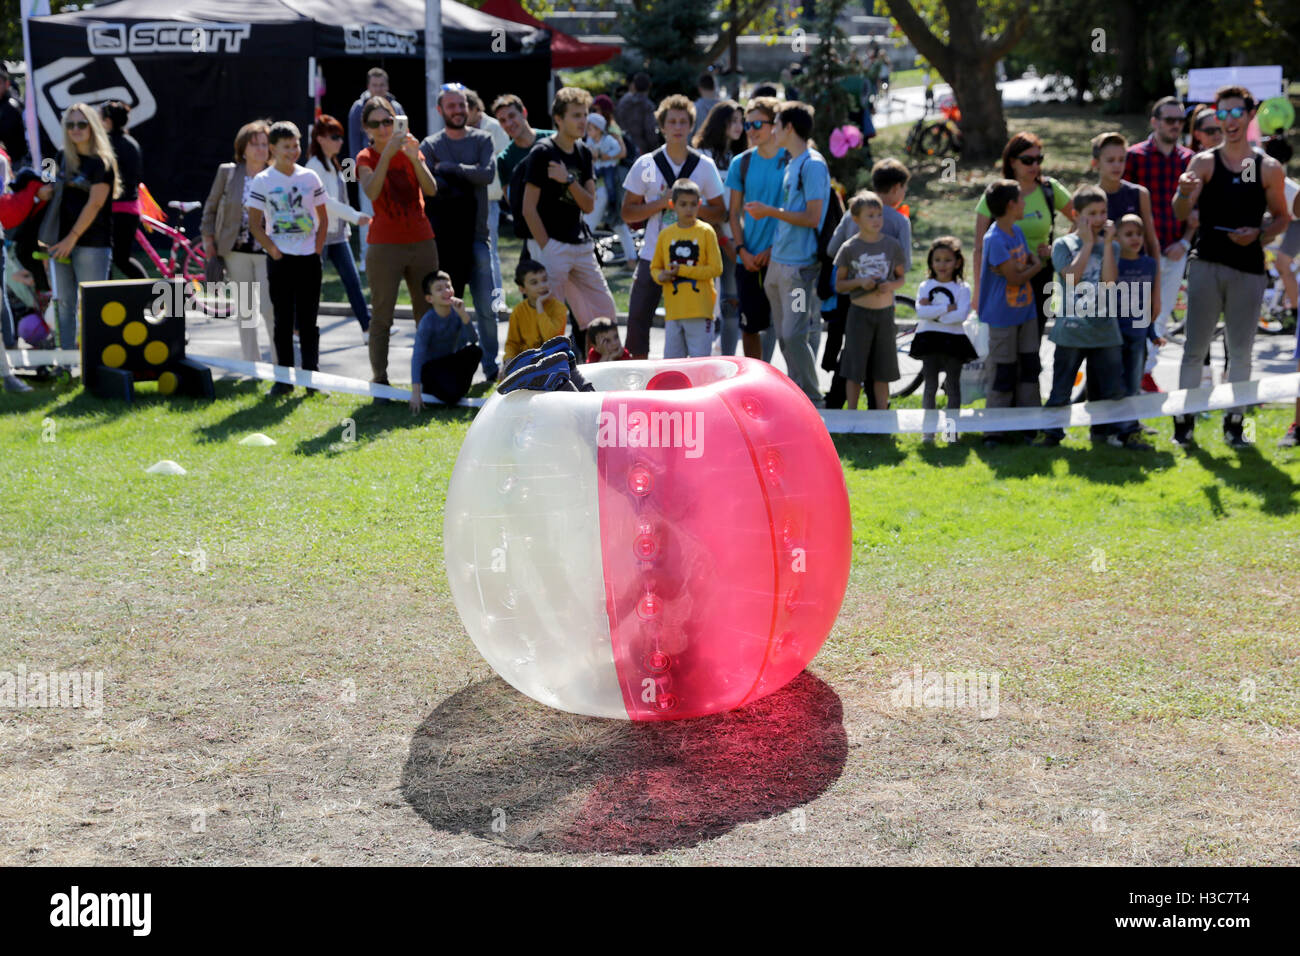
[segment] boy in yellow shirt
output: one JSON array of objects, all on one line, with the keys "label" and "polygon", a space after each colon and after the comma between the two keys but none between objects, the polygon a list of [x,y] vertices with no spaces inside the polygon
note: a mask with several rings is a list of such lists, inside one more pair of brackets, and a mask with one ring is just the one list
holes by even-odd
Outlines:
[{"label": "boy in yellow shirt", "polygon": [[664,287],[665,329],[666,336],[664,358],[698,357],[711,355],[715,327],[713,318],[716,300],[715,279],[722,273],[722,260],[716,234],[711,226],[697,219],[701,199],[699,187],[691,180],[679,179],[672,184],[672,203],[677,219],[676,223],[661,228],[651,265],[651,275]]},{"label": "boy in yellow shirt", "polygon": [[567,309],[564,303],[551,296],[546,269],[540,262],[524,259],[516,268],[515,279],[524,298],[511,312],[505,346],[503,366],[510,363],[513,358],[525,350],[539,347],[551,338],[565,334],[567,326]]}]

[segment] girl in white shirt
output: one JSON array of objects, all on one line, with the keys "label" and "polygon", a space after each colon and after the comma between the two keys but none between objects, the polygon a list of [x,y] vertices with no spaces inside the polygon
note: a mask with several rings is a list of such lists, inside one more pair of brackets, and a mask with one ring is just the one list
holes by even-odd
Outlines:
[{"label": "girl in white shirt", "polygon": [[[307,168],[315,172],[326,190],[329,227],[325,248],[325,256],[334,266],[343,284],[353,312],[361,327],[364,341],[368,342],[369,312],[350,245],[350,223],[366,227],[372,218],[356,210],[348,203],[344,168],[339,158],[344,139],[344,129],[338,120],[328,115],[321,115],[313,127]],[[354,167],[350,172],[355,177]]]},{"label": "girl in white shirt", "polygon": [[[928,278],[922,282],[917,293],[916,312],[919,321],[910,350],[911,357],[922,360],[924,378],[923,409],[934,409],[940,372],[944,374],[950,414],[961,407],[960,379],[962,366],[978,356],[963,327],[971,307],[971,288],[964,280],[964,258],[960,240],[951,236],[942,236],[933,240],[927,256]],[[933,433],[927,433],[924,438],[925,443],[933,443]]]}]

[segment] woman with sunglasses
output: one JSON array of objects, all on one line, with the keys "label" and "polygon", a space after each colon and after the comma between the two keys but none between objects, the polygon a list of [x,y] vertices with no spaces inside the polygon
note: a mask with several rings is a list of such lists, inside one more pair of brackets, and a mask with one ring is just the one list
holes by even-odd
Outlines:
[{"label": "woman with sunglasses", "polygon": [[[265,323],[268,342],[274,343],[274,312],[270,296],[266,254],[251,233],[247,209],[253,179],[270,165],[269,124],[264,120],[256,120],[241,127],[234,140],[234,161],[220,165],[203,208],[200,230],[204,253],[208,260],[218,255],[225,268],[227,281],[251,284],[258,294],[258,303],[248,313],[240,312],[238,324],[242,360],[255,362],[262,360],[258,337],[258,316]],[[236,300],[241,303],[248,301],[247,297],[237,295]]]},{"label": "woman with sunglasses", "polygon": [[347,193],[340,159],[344,138],[344,128],[338,119],[323,113],[314,124],[306,168],[316,173],[325,188],[329,227],[325,247],[325,255],[334,266],[343,284],[353,312],[362,329],[364,341],[368,343],[370,316],[350,244],[351,229],[349,223],[367,226],[372,217],[354,209],[347,201]]},{"label": "woman with sunglasses", "polygon": [[[1199,214],[1199,227],[1187,274],[1187,311],[1184,348],[1180,370],[1180,388],[1197,388],[1219,318],[1223,316],[1228,357],[1227,380],[1246,383],[1251,377],[1254,340],[1267,280],[1263,246],[1285,231],[1291,219],[1285,196],[1285,176],[1281,163],[1251,146],[1246,133],[1257,107],[1252,94],[1241,86],[1224,86],[1215,95],[1215,115],[1223,130],[1224,144],[1196,155],[1180,179],[1173,203],[1175,215],[1185,221],[1194,207]],[[1223,423],[1224,442],[1234,448],[1246,447],[1243,408],[1227,409]],[[1175,416],[1173,442],[1183,447],[1192,447],[1195,415]],[[1265,212],[1273,216],[1270,225],[1263,226]]]},{"label": "woman with sunglasses", "polygon": [[432,227],[425,213],[424,197],[436,195],[437,186],[419,149],[419,141],[407,129],[396,135],[396,114],[391,103],[384,97],[371,97],[362,109],[361,122],[370,144],[357,155],[357,172],[360,189],[373,202],[374,214],[367,236],[366,267],[371,293],[369,352],[373,382],[387,384],[389,339],[400,285],[404,278],[417,319],[423,312],[423,277],[438,270],[439,256]]},{"label": "woman with sunglasses", "polygon": [[1194,112],[1190,133],[1190,144],[1192,151],[1196,153],[1215,148],[1223,143],[1223,130],[1217,118],[1215,108],[1209,105],[1202,105]]},{"label": "woman with sunglasses", "polygon": [[82,103],[73,103],[63,115],[64,141],[56,160],[63,188],[58,210],[58,234],[61,238],[47,249],[54,266],[60,346],[63,350],[76,348],[78,287],[81,282],[108,280],[112,249],[111,200],[121,194],[121,182],[114,153],[97,111]]},{"label": "woman with sunglasses", "polygon": [[[1031,132],[1019,132],[1011,137],[1002,154],[1002,179],[1013,179],[1018,183],[1025,206],[1024,216],[1017,223],[1025,237],[1028,248],[1044,261],[1050,260],[1055,213],[1064,214],[1072,223],[1075,217],[1070,194],[1056,179],[1042,175],[1044,149],[1041,140]],[[981,238],[985,235],[993,221],[986,199],[982,197],[976,209],[972,275],[974,279],[973,301],[978,301],[982,253]],[[1053,269],[1042,269],[1029,281],[1033,292],[1040,340],[1046,325],[1046,288],[1052,277]]]},{"label": "woman with sunglasses", "polygon": [[[694,137],[692,145],[711,159],[719,170],[727,170],[733,158],[746,149],[744,113],[738,103],[728,98],[713,105]],[[724,221],[716,227],[723,256],[723,271],[718,280],[721,293],[718,297],[718,307],[721,318],[719,329],[721,340],[721,355],[734,355],[740,340],[740,313],[735,271],[736,267],[736,255],[734,242],[728,221]],[[725,204],[730,192],[724,189],[723,198]]]}]

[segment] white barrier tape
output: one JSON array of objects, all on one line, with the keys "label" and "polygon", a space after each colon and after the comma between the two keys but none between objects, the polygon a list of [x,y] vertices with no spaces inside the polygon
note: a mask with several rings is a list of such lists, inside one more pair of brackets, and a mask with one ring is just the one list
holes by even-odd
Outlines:
[{"label": "white barrier tape", "polygon": [[65,366],[80,366],[81,354],[79,350],[51,349],[13,349],[6,351],[10,362],[15,368],[35,368],[57,364]]},{"label": "white barrier tape", "polygon": [[1163,393],[1149,393],[1119,400],[1093,402],[1054,407],[962,409],[954,417],[941,410],[854,411],[844,410],[822,410],[820,414],[832,434],[866,433],[871,434],[913,433],[937,433],[1036,430],[1094,425],[1188,414],[1274,402],[1294,400],[1300,393],[1300,373],[1288,373],[1250,381]]},{"label": "white barrier tape", "polygon": [[[374,383],[343,376],[275,365],[267,363],[191,354],[187,354],[187,358],[209,366],[266,381],[273,381],[303,386],[329,392],[341,392],[404,401],[408,401],[411,396],[411,389]],[[482,407],[483,398],[463,398],[458,405],[463,406]],[[427,403],[443,404],[438,398],[422,393]]]}]

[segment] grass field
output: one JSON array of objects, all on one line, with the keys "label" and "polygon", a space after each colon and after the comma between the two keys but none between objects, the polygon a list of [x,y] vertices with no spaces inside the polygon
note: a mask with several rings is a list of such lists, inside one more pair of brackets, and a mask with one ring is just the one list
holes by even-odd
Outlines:
[{"label": "grass field", "polygon": [[[1300,554],[1300,452],[1274,447],[1292,416],[1279,406],[1252,415],[1257,443],[1238,453],[1221,444],[1217,420],[1200,424],[1201,449],[1187,454],[1165,443],[1152,454],[1089,448],[1076,436],[1059,448],[983,447],[976,438],[926,448],[916,438],[836,437],[852,506],[854,563],[838,624],[807,672],[785,689],[737,713],[651,727],[575,717],[530,702],[497,678],[472,646],[451,602],[441,553],[444,493],[473,411],[440,409],[421,416],[340,395],[270,401],[264,384],[219,382],[216,403],[161,399],[145,385],[134,408],[94,400],[73,385],[47,386],[0,404],[0,512],[7,535],[0,557],[0,671],[103,671],[103,713],[0,707],[0,863],[580,863],[632,857],[666,863],[1149,864],[1295,863],[1300,857],[1300,632],[1294,607]],[[987,171],[957,165],[955,181],[922,171],[911,192],[918,248],[943,231],[969,238],[974,200]],[[1032,125],[1046,137],[1050,171],[1071,187],[1084,176],[1080,145],[1104,123],[1070,107],[1041,107]],[[928,675],[977,673],[999,681],[996,713],[898,698],[916,668]],[[187,476],[146,475],[158,459],[179,461]],[[905,129],[878,139],[877,156],[895,151]],[[255,431],[277,440],[267,449],[238,444]]]},{"label": "grass field", "polygon": [[[212,405],[145,395],[132,410],[95,401],[71,386],[11,399],[0,416],[6,544],[0,570],[5,626],[0,669],[103,671],[105,708],[98,721],[75,710],[0,711],[0,863],[580,862],[600,853],[652,854],[666,862],[1156,863],[1295,862],[1300,676],[1294,606],[1300,454],[1272,448],[1288,418],[1281,409],[1259,414],[1257,447],[1235,454],[1205,426],[1205,450],[1134,456],[1121,450],[986,448],[972,442],[923,449],[915,438],[837,438],[852,503],[854,566],[840,621],[806,676],[743,712],[676,725],[634,726],[555,713],[522,697],[493,675],[469,642],[450,601],[441,556],[442,499],[470,412],[441,410],[421,419],[340,396],[269,402],[263,386],[223,383]],[[1001,706],[990,720],[969,708],[895,707],[896,676],[914,670],[998,674]],[[163,457],[179,461],[188,476],[150,476],[143,470]],[[241,446],[238,439],[259,430],[279,442],[271,449]]]}]

